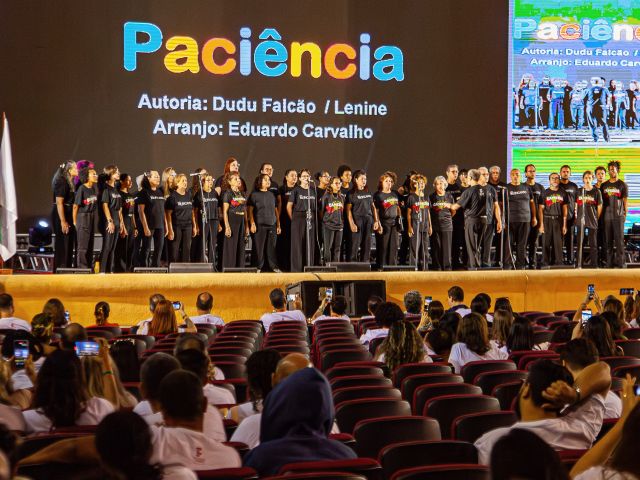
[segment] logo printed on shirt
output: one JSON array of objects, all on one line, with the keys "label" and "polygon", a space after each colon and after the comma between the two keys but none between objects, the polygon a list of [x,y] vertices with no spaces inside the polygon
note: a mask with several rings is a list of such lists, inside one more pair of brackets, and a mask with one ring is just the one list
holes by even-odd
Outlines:
[{"label": "logo printed on shirt", "polygon": [[398,205],[398,199],[395,197],[389,197],[385,199],[384,199],[382,203],[382,205],[385,210]]},{"label": "logo printed on shirt", "polygon": [[97,196],[93,195],[84,199],[83,200],[83,205],[87,206],[92,205],[97,201]]},{"label": "logo printed on shirt", "polygon": [[564,203],[563,196],[560,194],[549,194],[551,195],[547,195],[545,199],[545,203],[547,207],[551,207],[554,204],[559,203],[557,204],[562,204]]},{"label": "logo printed on shirt", "polygon": [[445,210],[445,205],[447,202],[443,200],[442,200],[432,203],[431,208],[437,213],[438,213],[443,210]]},{"label": "logo printed on shirt", "polygon": [[418,213],[420,209],[421,210],[428,209],[430,205],[428,200],[424,200],[426,201],[419,201],[415,203],[412,207],[413,212]]},{"label": "logo printed on shirt", "polygon": [[327,204],[325,208],[326,212],[329,214],[331,214],[335,212],[342,212],[343,210],[343,204],[339,201],[334,201],[332,202]]},{"label": "logo printed on shirt", "polygon": [[577,198],[577,205],[580,206],[584,205],[585,203],[588,205],[597,205],[597,200],[595,196],[584,195]]},{"label": "logo printed on shirt", "polygon": [[614,197],[621,198],[622,196],[620,189],[616,187],[610,186],[612,187],[606,187],[603,191],[604,194],[608,197]]}]

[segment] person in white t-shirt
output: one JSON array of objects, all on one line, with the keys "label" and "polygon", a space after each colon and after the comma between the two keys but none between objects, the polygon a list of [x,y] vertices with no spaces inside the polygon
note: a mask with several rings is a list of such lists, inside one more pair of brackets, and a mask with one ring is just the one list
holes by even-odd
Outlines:
[{"label": "person in white t-shirt", "polygon": [[[529,371],[528,376],[520,391],[517,402],[517,411],[520,417],[520,421],[509,427],[495,429],[484,434],[475,443],[478,453],[478,463],[488,464],[494,444],[511,430],[517,428],[529,430],[536,434],[557,450],[581,450],[590,448],[601,428],[605,409],[604,399],[611,383],[610,369],[606,363],[601,362],[587,366],[575,380],[566,368],[550,360],[541,359],[533,363]],[[572,406],[564,408],[568,404]]]},{"label": "person in white t-shirt", "polygon": [[471,312],[471,311],[465,303],[464,305],[464,292],[462,288],[458,286],[453,286],[448,289],[447,297],[449,308],[446,313],[454,312],[458,313],[462,317],[466,315]]},{"label": "person in white t-shirt", "polygon": [[[189,349],[196,349],[204,353],[207,353],[207,346],[202,338],[200,334],[190,333],[183,333],[178,338],[174,350],[174,356],[178,355],[179,352]],[[224,380],[225,376],[221,369],[210,363],[210,369],[208,373],[209,380]]]},{"label": "person in white t-shirt", "polygon": [[[159,293],[153,293],[149,298],[149,309],[152,315],[150,318],[139,321],[136,326],[136,331],[131,333],[146,334],[153,317],[153,314],[157,305],[160,301],[165,300],[165,296]],[[144,331],[145,333],[140,333]]]},{"label": "person in white t-shirt", "polygon": [[[337,295],[330,299],[326,296],[322,301],[319,307],[312,317],[311,319],[312,323],[320,322],[326,320],[344,320],[350,322],[350,318],[345,314],[347,307],[347,301],[345,296]],[[329,305],[329,315],[323,314]]]},{"label": "person in white t-shirt", "polygon": [[19,329],[31,332],[31,326],[27,321],[14,317],[14,307],[12,295],[4,293],[0,295],[0,329],[10,329],[15,330]]},{"label": "person in white t-shirt", "polygon": [[500,349],[489,341],[487,322],[479,313],[471,313],[462,318],[458,327],[457,334],[457,342],[452,346],[449,358],[449,362],[454,366],[455,373],[460,373],[463,367],[469,362],[483,360],[500,360],[508,358],[508,354]]},{"label": "person in white t-shirt", "polygon": [[189,317],[194,324],[203,324],[223,327],[225,323],[222,318],[211,314],[214,300],[212,294],[208,292],[203,292],[198,295],[196,302],[197,315]]},{"label": "person in white t-shirt", "polygon": [[196,349],[187,349],[181,351],[176,355],[176,359],[180,362],[182,368],[195,374],[200,379],[204,386],[204,394],[209,404],[213,406],[236,404],[235,395],[228,390],[208,383],[208,376],[210,361],[208,356],[204,353]]},{"label": "person in white t-shirt", "polygon": [[270,292],[269,296],[273,311],[270,313],[265,313],[260,319],[265,329],[265,332],[269,332],[270,327],[274,323],[285,321],[296,321],[306,323],[306,318],[304,314],[300,309],[300,302],[298,297],[296,300],[296,309],[292,310],[287,310],[287,304],[285,295],[281,288],[276,288]]}]

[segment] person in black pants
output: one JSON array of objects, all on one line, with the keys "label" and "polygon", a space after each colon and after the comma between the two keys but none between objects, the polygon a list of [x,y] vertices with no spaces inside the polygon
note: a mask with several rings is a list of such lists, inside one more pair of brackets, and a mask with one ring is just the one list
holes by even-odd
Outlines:
[{"label": "person in black pants", "polygon": [[320,217],[322,222],[323,234],[323,251],[324,263],[335,262],[339,262],[343,234],[344,220],[343,213],[344,209],[345,197],[341,192],[341,182],[340,178],[336,176],[331,179],[326,191],[321,200]]},{"label": "person in black pants", "polygon": [[264,173],[257,176],[254,183],[254,190],[250,195],[247,202],[247,214],[253,241],[253,254],[258,272],[263,269],[265,262],[265,257],[269,268],[276,273],[282,273],[278,267],[276,257],[276,243],[277,235],[280,234],[280,225],[278,215],[276,196],[270,190],[271,181],[268,174]]},{"label": "person in black pants", "polygon": [[223,182],[222,207],[223,217],[225,225],[225,236],[223,245],[222,268],[240,268],[245,266],[245,239],[249,234],[248,226],[245,222],[246,204],[246,199],[242,191],[242,182],[239,173],[235,172],[226,175],[226,181]]},{"label": "person in black pants", "polygon": [[74,180],[78,175],[77,164],[73,161],[69,161],[60,166],[52,181],[53,194],[52,225],[53,231],[55,235],[54,252],[54,261],[53,268],[54,272],[59,268],[69,268],[73,267],[74,257],[74,248],[76,241],[76,232],[73,220],[73,207],[75,196]]},{"label": "person in black pants", "polygon": [[575,217],[578,228],[577,236],[578,246],[582,245],[582,251],[578,249],[578,256],[582,261],[577,265],[581,268],[584,264],[584,257],[583,253],[585,244],[588,244],[590,260],[588,266],[592,268],[598,268],[598,220],[602,213],[603,207],[603,201],[601,191],[592,185],[593,179],[593,173],[588,170],[583,173],[583,187],[578,189],[578,196],[576,200],[576,208]]},{"label": "person in black pants", "polygon": [[475,270],[479,268],[481,264],[481,259],[480,255],[482,242],[484,237],[484,232],[487,227],[486,223],[487,197],[485,188],[479,184],[482,176],[481,172],[475,168],[468,171],[469,187],[462,194],[457,202],[450,206],[451,211],[456,212],[459,208],[464,208],[465,224],[465,238],[468,257],[468,269]]},{"label": "person in black pants", "polygon": [[[535,204],[531,190],[528,185],[521,183],[521,172],[517,169],[512,169],[510,173],[511,183],[506,186],[506,202],[505,211],[507,214],[508,235],[506,245],[504,246],[503,265],[504,269],[524,269],[526,265],[526,250],[530,227],[536,228],[537,224],[537,216]],[[515,253],[515,261],[512,259]]]},{"label": "person in black pants", "polygon": [[115,270],[115,252],[119,237],[125,235],[125,229],[122,214],[122,197],[120,191],[116,188],[115,184],[120,178],[120,173],[117,166],[113,165],[109,165],[103,169],[103,179],[102,192],[100,196],[100,227],[103,237],[102,248],[100,258],[100,273],[113,273]]},{"label": "person in black pants", "polygon": [[430,206],[429,199],[425,196],[424,192],[427,180],[423,175],[415,174],[410,177],[410,186],[411,192],[407,198],[406,204],[407,234],[410,241],[410,257],[409,264],[414,265],[420,270],[428,270],[429,258],[429,237],[432,233],[432,227],[430,213]]},{"label": "person in black pants", "polygon": [[529,235],[527,239],[527,259],[529,268],[534,269],[537,267],[537,255],[538,241],[540,236],[539,229],[537,226],[539,205],[541,196],[545,189],[541,184],[536,182],[536,167],[532,163],[525,166],[526,185],[530,188],[535,207],[536,223],[536,227],[530,229]]},{"label": "person in black pants", "polygon": [[95,185],[98,179],[97,173],[94,169],[84,168],[79,173],[79,177],[82,184],[78,188],[75,195],[73,210],[73,222],[78,233],[77,257],[76,262],[78,268],[92,268],[93,264],[93,248],[95,232],[96,214],[98,197]]},{"label": "person in black pants", "polygon": [[562,265],[562,249],[563,243],[562,236],[566,234],[567,230],[567,212],[569,200],[565,190],[559,187],[560,181],[560,177],[558,173],[552,173],[549,177],[550,187],[543,192],[539,208],[538,221],[540,232],[543,236],[543,266],[549,266],[553,251],[553,265]]},{"label": "person in black pants", "polygon": [[197,232],[191,194],[187,188],[187,179],[186,175],[181,173],[176,176],[175,181],[176,187],[165,200],[165,216],[167,228],[167,239],[169,240],[170,254],[170,262],[189,262],[191,250],[191,239]]},{"label": "person in black pants", "polygon": [[615,267],[620,268],[625,268],[625,263],[624,224],[627,212],[628,192],[628,186],[624,181],[620,180],[618,176],[621,166],[619,161],[611,161],[607,164],[609,176],[609,180],[603,183],[601,187],[604,209],[604,216],[605,240],[607,247],[607,267],[611,268]]},{"label": "person in black pants", "polygon": [[569,165],[563,165],[560,170],[560,182],[559,187],[563,189],[567,195],[568,204],[567,223],[567,232],[564,238],[564,246],[566,253],[566,260],[565,264],[570,265],[574,265],[574,248],[576,244],[575,241],[576,236],[574,222],[575,204],[577,195],[578,187],[574,182],[570,181],[571,169]]},{"label": "person in black pants", "polygon": [[[371,235],[373,231],[377,231],[380,226],[378,218],[378,213],[373,202],[373,196],[369,191],[367,185],[367,176],[365,170],[357,170],[353,176],[353,180],[354,186],[348,193],[346,197],[346,217],[349,223],[350,237],[350,246],[351,246],[349,258],[351,262],[370,262],[371,250]],[[346,241],[343,234],[343,242]]]},{"label": "person in black pants", "polygon": [[[454,226],[452,217],[451,204],[455,203],[454,197],[447,189],[448,181],[442,176],[437,176],[434,181],[435,192],[429,196],[430,208],[432,213],[431,216],[432,233],[431,238],[431,249],[433,261],[433,268],[437,270],[452,270],[452,251]],[[456,215],[464,216],[462,212],[452,212]]]},{"label": "person in black pants", "polygon": [[378,266],[380,269],[385,265],[397,265],[397,258],[399,226],[401,222],[401,216],[398,197],[392,190],[393,184],[393,177],[390,172],[386,172],[379,178],[378,190],[374,195],[374,204],[378,212],[378,217],[380,220],[380,225],[376,235],[376,254]]},{"label": "person in black pants", "polygon": [[298,172],[294,169],[286,169],[283,183],[280,187],[278,193],[278,207],[281,231],[277,239],[276,250],[278,262],[278,266],[283,270],[290,271],[291,250],[291,219],[287,210],[287,206],[290,196],[298,181]]},{"label": "person in black pants", "polygon": [[[165,198],[162,191],[159,187],[160,183],[160,174],[156,171],[147,172],[141,182],[141,190],[138,195],[137,200],[138,212],[143,235],[140,248],[138,265],[145,267],[159,267],[163,249],[166,226],[164,211]],[[151,257],[151,243],[153,239],[153,257]]]},{"label": "person in black pants", "polygon": [[[464,225],[464,215],[462,210],[450,218],[452,222],[451,241],[452,268],[457,270],[465,268],[467,262]],[[452,164],[447,166],[446,173],[446,193],[450,194],[452,198],[447,203],[456,203],[466,188],[461,185],[459,181],[459,169],[457,164]],[[439,241],[441,237],[440,233],[446,233],[438,231],[435,235],[435,240]],[[441,208],[439,211],[445,211],[450,215],[450,210]],[[434,252],[433,256],[434,262],[439,260]],[[436,227],[434,219],[434,232]],[[432,241],[432,253],[434,247]],[[445,201],[442,198],[440,202]],[[441,196],[445,194],[438,194]]]},{"label": "person in black pants", "polygon": [[[197,195],[193,199],[193,206],[197,221],[196,225],[200,229],[205,229],[202,238],[205,243],[206,251],[205,250],[206,260],[203,256],[203,252],[202,245],[199,245],[199,251],[191,250],[195,255],[195,261],[212,263],[215,270],[217,264],[216,257],[216,253],[218,232],[222,232],[222,227],[219,220],[220,217],[219,212],[220,204],[218,194],[214,188],[214,180],[212,176],[207,174],[204,179],[202,191],[198,191]],[[202,215],[205,215],[205,222],[203,227],[202,219]]]},{"label": "person in black pants", "polygon": [[200,215],[200,211],[196,209],[195,204],[196,200],[201,194],[201,187],[208,173],[206,169],[200,167],[195,169],[194,173],[198,175],[191,175],[192,183],[190,191],[192,199],[194,203],[194,214],[195,218],[196,234],[192,239],[190,257],[191,262],[202,262],[201,258],[203,254],[203,243],[202,218]]},{"label": "person in black pants", "polygon": [[[500,207],[501,201],[498,196],[499,185],[489,183],[490,176],[489,171],[485,166],[478,169],[481,174],[479,183],[485,191],[486,197],[486,204],[485,227],[483,231],[482,249],[481,256],[481,265],[483,268],[492,267],[491,254],[495,233],[502,233],[502,228],[501,211]],[[496,263],[500,263],[499,250],[496,244]]]},{"label": "person in black pants", "polygon": [[[598,236],[597,240],[598,244],[598,267],[606,267],[607,248],[605,241],[604,230],[605,232],[604,223],[604,217],[602,214],[598,220]],[[597,188],[602,194],[601,187],[606,180],[606,168],[603,166],[599,166],[595,168],[595,178],[596,182],[593,187]],[[603,209],[604,211],[604,204]]]},{"label": "person in black pants", "polygon": [[310,188],[310,174],[309,170],[303,169],[299,174],[300,184],[293,189],[289,198],[287,205],[287,211],[291,220],[291,272],[302,272],[305,265],[314,265],[315,224],[317,201],[314,190]]},{"label": "person in black pants", "polygon": [[133,182],[129,174],[124,173],[120,174],[119,189],[122,200],[122,222],[123,228],[120,234],[120,238],[116,244],[114,272],[128,272],[132,270],[134,261],[134,240],[138,234],[134,213],[135,209],[135,197],[129,192]]}]

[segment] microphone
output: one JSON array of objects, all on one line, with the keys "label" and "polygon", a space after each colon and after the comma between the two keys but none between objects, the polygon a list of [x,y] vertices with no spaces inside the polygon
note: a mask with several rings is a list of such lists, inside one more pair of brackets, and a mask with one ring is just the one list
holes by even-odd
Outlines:
[{"label": "microphone", "polygon": [[188,175],[191,177],[198,176],[202,174],[203,173],[205,172],[200,172],[202,173],[192,173]]},{"label": "microphone", "polygon": [[309,179],[309,183],[314,184],[315,182],[315,180],[313,179]]}]

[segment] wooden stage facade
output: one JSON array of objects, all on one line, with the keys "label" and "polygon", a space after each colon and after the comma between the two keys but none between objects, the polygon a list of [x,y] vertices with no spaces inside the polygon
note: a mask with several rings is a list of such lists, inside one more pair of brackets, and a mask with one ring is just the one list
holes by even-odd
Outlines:
[{"label": "wooden stage facade", "polygon": [[640,288],[640,269],[613,270],[560,270],[538,271],[413,272],[295,273],[278,274],[266,273],[165,274],[63,275],[0,275],[0,288],[14,297],[16,316],[28,320],[41,310],[45,301],[52,297],[60,298],[70,312],[72,321],[87,325],[94,322],[93,311],[96,301],[105,300],[111,305],[110,321],[125,325],[130,325],[150,316],[148,308],[148,295],[157,292],[164,294],[167,299],[182,301],[188,314],[195,314],[195,300],[198,293],[209,290],[214,296],[214,314],[220,315],[225,321],[259,318],[261,314],[270,310],[268,295],[270,289],[305,280],[385,280],[388,300],[401,304],[405,292],[415,289],[446,304],[448,287],[459,284],[464,290],[467,304],[477,292],[486,292],[494,298],[501,296],[508,296],[516,311],[533,310],[547,311],[576,308],[586,293],[587,285],[593,282],[601,299],[610,294],[618,295],[620,288]]}]

